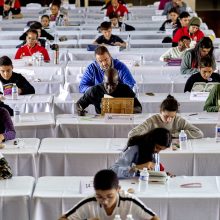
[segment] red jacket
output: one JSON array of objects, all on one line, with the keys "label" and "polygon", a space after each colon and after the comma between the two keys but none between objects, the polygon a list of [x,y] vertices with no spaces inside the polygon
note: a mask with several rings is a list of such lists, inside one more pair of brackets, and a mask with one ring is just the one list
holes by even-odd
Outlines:
[{"label": "red jacket", "polygon": [[204,37],[204,34],[200,29],[197,31],[192,35],[189,33],[188,28],[189,27],[182,27],[184,28],[179,28],[176,32],[174,36],[172,41],[175,43],[178,43],[179,39],[183,36],[188,36],[192,39],[190,40],[195,40],[197,42]]},{"label": "red jacket", "polygon": [[44,61],[50,61],[50,59],[49,55],[47,51],[44,47],[40,46],[37,44],[32,48],[31,48],[27,45],[25,45],[19,48],[16,53],[15,58],[16,59],[20,59],[24,56],[31,56],[35,53],[38,52],[42,53],[42,54],[44,57]]},{"label": "red jacket", "polygon": [[115,10],[111,4],[107,9],[106,17],[107,16],[108,16],[113,12],[118,14],[118,16],[123,17],[125,13],[128,13],[128,9],[124,6],[125,5],[119,4],[118,8]]},{"label": "red jacket", "polygon": [[[11,7],[14,8],[20,8],[21,7],[20,4],[19,0],[15,0],[14,6]],[[4,0],[0,0],[0,7],[4,6]]]}]

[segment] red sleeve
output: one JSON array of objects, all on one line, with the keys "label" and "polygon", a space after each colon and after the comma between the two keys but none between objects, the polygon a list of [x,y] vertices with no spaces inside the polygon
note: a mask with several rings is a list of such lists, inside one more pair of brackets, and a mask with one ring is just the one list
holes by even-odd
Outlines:
[{"label": "red sleeve", "polygon": [[197,42],[201,40],[205,35],[204,34],[201,30],[199,30]]},{"label": "red sleeve", "polygon": [[160,171],[164,171],[165,169],[162,163],[160,163]]},{"label": "red sleeve", "polygon": [[21,7],[19,0],[16,0],[14,5],[14,9],[15,7],[16,9]]},{"label": "red sleeve", "polygon": [[44,61],[50,61],[50,58],[48,52],[45,48],[42,48],[41,53],[42,53],[44,57]]},{"label": "red sleeve", "polygon": [[22,48],[19,48],[16,53],[15,55],[15,59],[21,59],[22,52]]},{"label": "red sleeve", "polygon": [[126,8],[127,7],[123,5],[123,9],[124,7],[123,12],[128,14],[128,9]]},{"label": "red sleeve", "polygon": [[107,9],[106,16],[109,16],[111,14],[112,10],[111,4]]},{"label": "red sleeve", "polygon": [[0,7],[3,7],[4,5],[4,0],[0,0]]},{"label": "red sleeve", "polygon": [[178,29],[175,34],[173,38],[172,42],[177,43],[178,43],[179,40],[182,36],[182,30],[180,29]]}]

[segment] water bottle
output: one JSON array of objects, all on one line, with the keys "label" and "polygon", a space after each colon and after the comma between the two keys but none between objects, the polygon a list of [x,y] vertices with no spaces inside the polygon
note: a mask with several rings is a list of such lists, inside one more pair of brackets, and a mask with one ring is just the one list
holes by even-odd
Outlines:
[{"label": "water bottle", "polygon": [[145,192],[147,190],[148,186],[149,174],[147,168],[143,168],[143,169],[140,173],[139,182],[139,186],[138,188],[139,192]]},{"label": "water bottle", "polygon": [[179,132],[179,141],[180,149],[183,149],[181,150],[186,149],[187,149],[187,135],[184,130],[181,130],[180,134]]},{"label": "water bottle", "polygon": [[155,164],[154,171],[160,171],[160,158],[158,153],[156,153],[154,154],[155,160]]},{"label": "water bottle", "polygon": [[137,98],[139,99],[139,88],[137,84],[135,84],[133,88],[133,92],[135,93]]},{"label": "water bottle", "polygon": [[130,50],[131,46],[130,40],[131,40],[130,34],[129,33],[127,40],[127,50]]},{"label": "water bottle", "polygon": [[215,134],[216,142],[220,142],[220,124],[218,124],[216,125],[216,129],[215,132],[216,130]]},{"label": "water bottle", "polygon": [[14,122],[16,123],[20,121],[20,110],[18,106],[16,105],[14,108],[14,112],[13,110],[14,114]]},{"label": "water bottle", "polygon": [[75,113],[75,101],[73,99],[72,110],[72,114],[74,117]]},{"label": "water bottle", "polygon": [[125,23],[123,21],[121,27],[121,32],[125,32]]},{"label": "water bottle", "polygon": [[114,220],[121,220],[121,219],[120,215],[115,215]]},{"label": "water bottle", "polygon": [[144,55],[141,55],[140,60],[140,65],[144,65]]},{"label": "water bottle", "polygon": [[126,216],[126,220],[134,220],[131,214],[129,214]]},{"label": "water bottle", "polygon": [[12,87],[12,99],[14,100],[18,99],[18,89],[15,83],[14,83]]}]

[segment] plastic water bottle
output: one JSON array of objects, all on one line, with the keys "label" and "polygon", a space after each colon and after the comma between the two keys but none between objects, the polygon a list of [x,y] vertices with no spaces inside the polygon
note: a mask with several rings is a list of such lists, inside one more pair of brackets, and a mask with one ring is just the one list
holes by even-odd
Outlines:
[{"label": "plastic water bottle", "polygon": [[138,188],[139,192],[145,192],[147,190],[148,186],[149,174],[147,168],[143,168],[143,169],[140,173],[139,182],[139,186]]},{"label": "plastic water bottle", "polygon": [[141,55],[140,60],[140,65],[144,65],[144,55]]},{"label": "plastic water bottle", "polygon": [[120,215],[115,215],[114,220],[121,220],[121,219]]},{"label": "plastic water bottle", "polygon": [[127,50],[130,50],[131,46],[131,42],[130,44],[131,39],[130,35],[128,35],[127,42]]},{"label": "plastic water bottle", "polygon": [[75,101],[73,99],[72,108],[72,114],[74,117],[75,113]]},{"label": "plastic water bottle", "polygon": [[18,99],[18,89],[16,85],[17,84],[13,84],[12,89],[12,99],[14,100]]},{"label": "plastic water bottle", "polygon": [[155,164],[154,171],[160,171],[160,158],[158,153],[156,153],[154,154],[155,160]]},{"label": "plastic water bottle", "polygon": [[184,130],[181,130],[180,134],[179,132],[179,141],[180,149],[183,149],[181,150],[186,149],[187,149],[187,135]]},{"label": "plastic water bottle", "polygon": [[14,122],[16,123],[20,121],[20,110],[18,106],[16,105],[14,108],[14,112],[13,110],[14,114]]},{"label": "plastic water bottle", "polygon": [[216,142],[220,142],[220,124],[218,124],[216,125],[216,129],[215,132],[216,130],[215,134]]},{"label": "plastic water bottle", "polygon": [[126,220],[134,220],[131,214],[128,214],[126,218]]},{"label": "plastic water bottle", "polygon": [[121,32],[125,32],[125,23],[123,21],[121,27]]},{"label": "plastic water bottle", "polygon": [[137,98],[139,99],[139,88],[137,84],[135,84],[133,88],[133,92],[135,93]]}]

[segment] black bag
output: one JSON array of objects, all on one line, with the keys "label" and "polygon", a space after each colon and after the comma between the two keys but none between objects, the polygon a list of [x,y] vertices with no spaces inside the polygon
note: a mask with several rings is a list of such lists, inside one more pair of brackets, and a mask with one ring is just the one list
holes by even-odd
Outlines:
[{"label": "black bag", "polygon": [[12,178],[12,172],[10,166],[9,167],[8,163],[4,157],[1,157],[1,154],[0,156],[0,180],[4,179],[8,179]]}]

